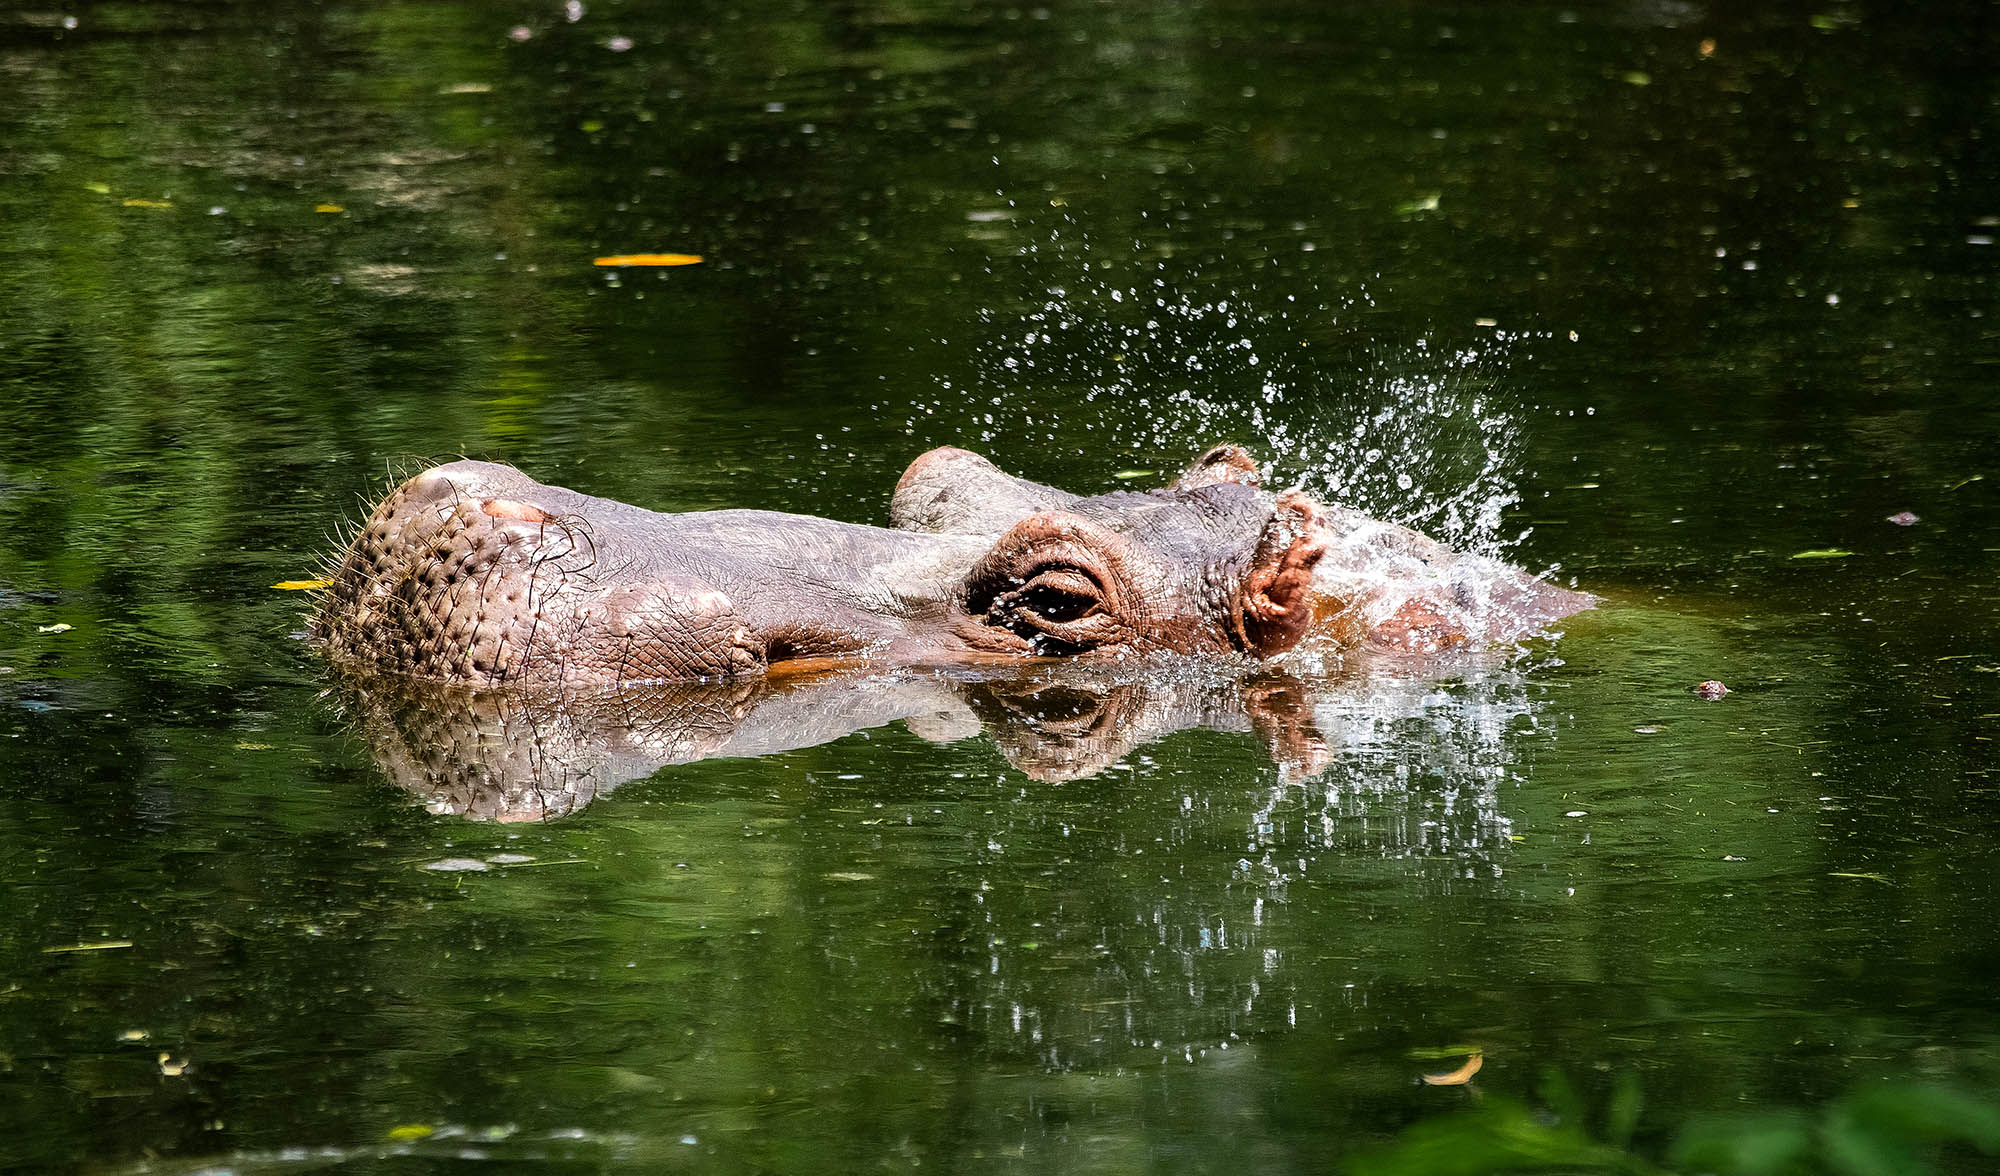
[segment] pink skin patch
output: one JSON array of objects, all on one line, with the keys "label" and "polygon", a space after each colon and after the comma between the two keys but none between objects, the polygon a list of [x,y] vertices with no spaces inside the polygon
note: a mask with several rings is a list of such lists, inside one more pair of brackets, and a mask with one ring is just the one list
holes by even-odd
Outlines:
[{"label": "pink skin patch", "polygon": [[539,508],[522,502],[504,499],[486,499],[481,504],[481,512],[493,518],[514,520],[538,524],[550,521],[550,516]]}]

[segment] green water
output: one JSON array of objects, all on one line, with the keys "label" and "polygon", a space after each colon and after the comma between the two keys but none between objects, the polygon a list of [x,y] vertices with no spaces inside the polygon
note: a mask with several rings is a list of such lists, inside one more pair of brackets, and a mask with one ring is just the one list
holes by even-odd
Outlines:
[{"label": "green water", "polygon": [[[584,4],[216,2],[0,10],[0,1169],[27,1171],[1267,1171],[1702,1170],[1689,1140],[1748,1127],[1812,1148],[1804,1171],[1915,1171],[1896,1138],[1945,1171],[1990,1171],[2000,1090],[2000,643],[2000,157],[2000,16],[1986,3],[1497,5],[1244,3]],[[1284,480],[1575,580],[1609,601],[1527,655],[1440,668],[1292,667],[1277,681],[1311,761],[1257,724],[1230,678],[1103,686],[899,679],[801,700],[785,751],[629,760],[549,821],[472,820],[432,786],[478,756],[434,735],[416,772],[299,641],[304,602],[268,585],[306,576],[392,473],[461,452],[660,509],[762,506],[878,523],[904,463],[947,442],[1079,492],[1151,482],[1221,438],[1252,443]],[[698,253],[693,267],[597,268],[596,256]],[[1424,1084],[1478,1052],[1469,1084]]]}]

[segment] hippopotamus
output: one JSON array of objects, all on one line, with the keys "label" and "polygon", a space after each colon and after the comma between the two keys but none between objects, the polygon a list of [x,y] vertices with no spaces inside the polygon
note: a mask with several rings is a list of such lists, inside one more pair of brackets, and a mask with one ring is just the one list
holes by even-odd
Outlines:
[{"label": "hippopotamus", "polygon": [[1030,657],[1124,658],[1162,653],[1273,659],[1309,638],[1334,649],[1363,644],[1433,649],[1517,634],[1588,605],[1593,600],[1477,557],[1460,556],[1415,533],[1320,504],[1298,489],[1272,493],[1261,486],[1256,462],[1238,446],[1214,447],[1164,489],[1079,496],[1006,474],[973,452],[947,447],[917,457],[896,485],[888,528],[755,509],[666,514],[541,483],[509,465],[466,460],[433,467],[401,483],[374,509],[332,571],[308,633],[332,659],[400,677],[460,684],[586,687],[738,677],[859,660],[907,665],[980,663]]}]

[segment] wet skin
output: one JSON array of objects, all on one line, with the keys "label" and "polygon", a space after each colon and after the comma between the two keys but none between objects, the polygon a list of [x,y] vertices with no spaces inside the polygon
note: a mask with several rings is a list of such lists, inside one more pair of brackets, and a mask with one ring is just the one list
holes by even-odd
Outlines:
[{"label": "wet skin", "polygon": [[[1039,656],[1102,658],[1161,653],[1274,657],[1308,638],[1338,647],[1363,641],[1431,648],[1519,633],[1591,602],[1496,564],[1500,578],[1412,532],[1321,506],[1300,492],[1266,493],[1243,450],[1218,446],[1163,490],[1081,497],[1006,475],[967,450],[940,449],[919,457],[897,485],[890,529],[759,510],[664,514],[543,484],[508,466],[467,461],[436,467],[406,481],[381,502],[342,557],[309,630],[335,661],[407,678],[455,683],[592,686],[737,677],[846,659],[902,664],[961,664]],[[1518,600],[1496,618],[1477,592],[1502,579]]]}]

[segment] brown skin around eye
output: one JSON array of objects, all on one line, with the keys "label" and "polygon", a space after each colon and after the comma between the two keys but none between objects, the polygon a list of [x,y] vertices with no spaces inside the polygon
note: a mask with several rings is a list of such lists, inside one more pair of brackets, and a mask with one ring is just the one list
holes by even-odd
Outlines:
[{"label": "brown skin around eye", "polygon": [[1080,568],[1057,565],[1035,572],[1021,586],[996,595],[985,616],[988,623],[1007,629],[1028,642],[1033,652],[1044,654],[1072,654],[1128,641],[1126,625],[1107,606],[1107,591],[1093,576]]},{"label": "brown skin around eye", "polygon": [[1026,653],[1065,655],[1133,643],[1137,632],[1127,612],[1122,538],[1063,512],[1046,512],[1026,519],[1005,534],[967,576],[966,613],[955,632],[977,648]]}]

